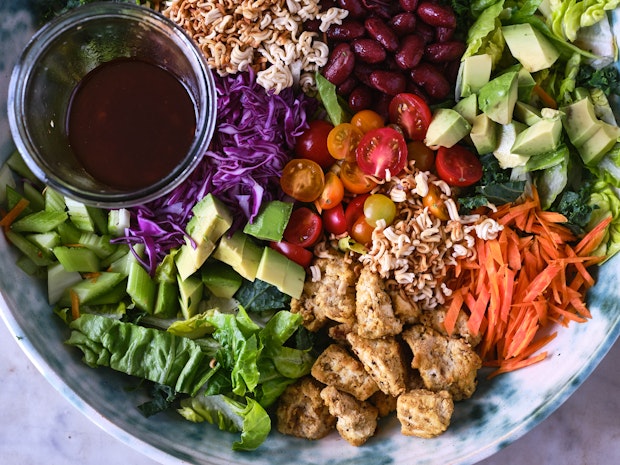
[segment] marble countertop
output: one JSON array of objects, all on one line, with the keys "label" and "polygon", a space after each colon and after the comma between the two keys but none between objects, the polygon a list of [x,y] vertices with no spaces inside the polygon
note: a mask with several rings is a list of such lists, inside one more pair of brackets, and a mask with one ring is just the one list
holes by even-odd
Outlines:
[{"label": "marble countertop", "polygon": [[[47,382],[22,351],[4,323],[0,320],[0,449],[3,463],[7,465],[33,465],[47,463],[55,465],[73,465],[77,463],[88,465],[119,463],[135,465],[156,465],[155,461],[135,451],[101,429],[84,416]],[[619,463],[620,457],[620,371],[617,364],[620,359],[620,341],[618,341],[591,376],[558,410],[527,434],[495,455],[483,461],[479,465],[521,465],[526,463],[574,465]]]}]

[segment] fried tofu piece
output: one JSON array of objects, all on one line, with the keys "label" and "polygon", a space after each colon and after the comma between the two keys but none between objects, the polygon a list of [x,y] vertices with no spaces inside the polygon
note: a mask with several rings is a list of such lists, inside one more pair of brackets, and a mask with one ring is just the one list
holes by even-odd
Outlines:
[{"label": "fried tofu piece", "polygon": [[406,390],[407,368],[403,357],[402,348],[396,339],[392,337],[379,339],[371,339],[362,337],[354,333],[349,333],[346,338],[350,344],[352,349],[364,366],[366,370],[374,380],[383,393],[396,397]]},{"label": "fried tofu piece", "polygon": [[321,392],[321,397],[328,406],[330,414],[337,418],[336,424],[336,428],[343,439],[355,446],[362,446],[368,439],[374,435],[377,425],[378,412],[377,408],[367,402],[358,400],[349,394],[342,392],[331,386],[327,386]]},{"label": "fried tofu piece", "polygon": [[[432,328],[444,335],[448,336],[444,323],[447,311],[447,307],[443,308],[439,308],[428,311],[422,312],[419,319],[419,323]],[[468,325],[468,320],[469,318],[465,312],[460,312],[456,322],[454,332],[451,336],[461,337],[473,347],[476,347],[480,342],[482,338],[482,334],[480,333],[475,335],[470,332]]]},{"label": "fried tofu piece", "polygon": [[329,413],[329,409],[321,397],[321,392],[324,386],[308,375],[288,386],[280,397],[276,412],[277,428],[280,433],[307,439],[321,439],[331,432],[335,428],[336,418]]},{"label": "fried tofu piece", "polygon": [[317,358],[311,370],[312,376],[325,385],[331,385],[335,387],[339,390],[350,394],[359,400],[366,400],[374,393],[380,389],[364,368],[361,362],[354,357],[343,347],[336,344],[331,344]]},{"label": "fried tofu piece", "polygon": [[403,338],[410,347],[413,353],[412,367],[418,369],[427,389],[435,391],[447,390],[456,401],[471,397],[475,390],[477,382],[477,373],[482,364],[479,356],[467,342],[460,338],[452,338],[441,334],[431,328],[420,325],[415,325],[403,331]]},{"label": "fried tofu piece", "polygon": [[399,289],[388,292],[391,299],[394,313],[398,319],[402,322],[403,325],[408,324],[414,324],[419,322],[422,312],[420,306],[409,298],[403,290]]},{"label": "fried tofu piece", "polygon": [[399,334],[402,330],[402,322],[395,316],[390,297],[384,287],[384,280],[377,274],[366,267],[361,270],[359,278],[356,285],[356,295],[355,314],[357,321],[357,331],[360,336],[368,338],[379,338]]},{"label": "fried tofu piece", "polygon": [[454,404],[451,395],[446,391],[433,392],[425,389],[417,389],[405,393],[399,396],[397,400],[397,417],[401,424],[401,433],[408,436],[415,436],[423,438],[433,438],[445,432],[449,426],[454,409]]},{"label": "fried tofu piece", "polygon": [[397,404],[397,397],[386,394],[383,391],[379,390],[368,399],[371,404],[375,406],[378,410],[378,414],[380,418],[386,417],[396,410]]},{"label": "fried tofu piece", "polygon": [[352,325],[355,321],[355,287],[356,275],[351,264],[347,263],[342,256],[334,253],[328,257],[315,259],[312,265],[319,268],[321,275],[320,281],[314,282],[307,279],[300,299],[291,299],[291,312],[301,314],[303,318],[303,324],[309,331],[316,331],[325,325],[329,320]]},{"label": "fried tofu piece", "polygon": [[348,344],[346,340],[346,335],[351,332],[356,331],[355,326],[356,325],[352,325],[342,323],[336,324],[328,328],[328,336],[334,341],[339,343]]}]

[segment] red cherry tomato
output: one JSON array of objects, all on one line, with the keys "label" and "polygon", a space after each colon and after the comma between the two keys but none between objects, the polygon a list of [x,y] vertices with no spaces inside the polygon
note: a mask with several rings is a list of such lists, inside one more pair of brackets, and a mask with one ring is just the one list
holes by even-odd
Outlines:
[{"label": "red cherry tomato", "polygon": [[345,211],[345,218],[347,226],[347,230],[350,232],[355,222],[361,217],[365,218],[364,213],[364,205],[365,201],[369,196],[369,194],[365,194],[363,195],[359,195],[353,198],[347,205]]},{"label": "red cherry tomato", "polygon": [[293,159],[287,163],[283,169],[280,181],[281,188],[287,194],[297,200],[304,202],[312,202],[317,199],[323,190],[324,186],[324,174],[322,169],[318,163],[308,159]]},{"label": "red cherry tomato", "polygon": [[393,177],[401,172],[405,166],[407,161],[407,145],[402,135],[394,129],[389,127],[385,127],[372,130],[365,134],[360,141],[356,150],[356,160],[361,170],[365,173],[381,179],[385,179],[387,169]]},{"label": "red cherry tomato", "polygon": [[321,235],[323,226],[321,217],[318,214],[306,207],[299,207],[292,212],[288,223],[283,234],[284,240],[292,244],[302,247],[311,247],[318,241]]},{"label": "red cherry tomato", "polygon": [[360,243],[364,245],[368,245],[372,240],[372,234],[375,228],[369,224],[364,216],[360,216],[355,222],[352,227],[350,232],[351,236],[355,241]]},{"label": "red cherry tomato", "polygon": [[427,130],[432,118],[432,113],[426,102],[420,97],[411,93],[402,93],[394,96],[390,102],[388,110],[390,121],[401,126],[407,139],[414,140],[424,140]]},{"label": "red cherry tomato", "polygon": [[478,157],[471,151],[459,144],[449,148],[444,147],[440,147],[437,152],[435,160],[435,164],[438,176],[448,184],[454,186],[464,187],[472,185],[481,179],[483,172],[481,163]]},{"label": "red cherry tomato", "polygon": [[415,167],[422,171],[430,171],[433,169],[435,162],[435,152],[421,141],[411,141],[407,144],[408,152],[408,159],[415,161]]},{"label": "red cherry tomato", "polygon": [[298,157],[312,160],[319,164],[324,169],[329,168],[335,161],[328,151],[327,144],[327,138],[329,133],[334,126],[327,121],[321,120],[314,120],[309,123],[309,127],[296,139],[295,152]]},{"label": "red cherry tomato", "polygon": [[323,211],[322,214],[323,226],[326,231],[332,234],[339,235],[345,233],[347,230],[347,223],[344,209],[341,202],[336,207]]},{"label": "red cherry tomato", "polygon": [[277,251],[304,268],[308,268],[310,266],[313,256],[312,252],[300,246],[286,242],[287,241],[282,241],[278,242],[270,242],[270,247]]}]

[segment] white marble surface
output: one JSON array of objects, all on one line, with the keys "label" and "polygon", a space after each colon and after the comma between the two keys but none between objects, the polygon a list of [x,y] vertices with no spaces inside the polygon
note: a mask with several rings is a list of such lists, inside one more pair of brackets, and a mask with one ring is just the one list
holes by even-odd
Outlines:
[{"label": "white marble surface", "polygon": [[[0,319],[0,462],[6,465],[73,465],[77,463],[88,465],[108,464],[155,465],[156,462],[142,455],[116,439],[88,420],[50,385],[27,358]],[[513,465],[534,464],[591,465],[620,463],[620,342],[619,340],[587,381],[552,415],[527,434],[505,449],[480,463],[480,465]]]}]

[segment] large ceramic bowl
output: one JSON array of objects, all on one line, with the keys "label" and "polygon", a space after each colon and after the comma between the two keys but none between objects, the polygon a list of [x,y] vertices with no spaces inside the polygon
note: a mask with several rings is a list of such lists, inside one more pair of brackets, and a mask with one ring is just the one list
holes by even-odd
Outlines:
[{"label": "large ceramic bowl", "polygon": [[[335,433],[323,440],[314,442],[286,437],[274,432],[260,448],[250,453],[233,452],[230,447],[236,436],[220,431],[214,426],[187,422],[175,413],[161,414],[149,419],[142,416],[135,406],[142,402],[130,388],[135,386],[135,380],[106,369],[91,369],[81,362],[79,352],[61,344],[68,334],[67,329],[50,310],[43,285],[28,277],[15,266],[16,254],[0,234],[0,281],[2,317],[23,349],[49,382],[83,413],[114,436],[161,463],[281,465],[321,464],[326,465],[371,464],[375,465],[472,464],[492,454],[520,437],[557,409],[584,381],[608,351],[620,333],[620,256],[607,262],[600,270],[597,283],[587,298],[594,318],[586,324],[574,324],[561,332],[548,348],[550,353],[548,360],[525,369],[487,381],[483,378],[473,399],[457,403],[451,427],[443,436],[429,440],[401,436],[396,419],[382,422],[378,435],[362,447],[356,448],[348,445]],[[29,13],[21,0],[4,0],[0,5],[0,106],[5,109],[7,84],[12,65],[34,30]],[[3,110],[0,114],[0,162],[13,150],[6,115]]]}]

